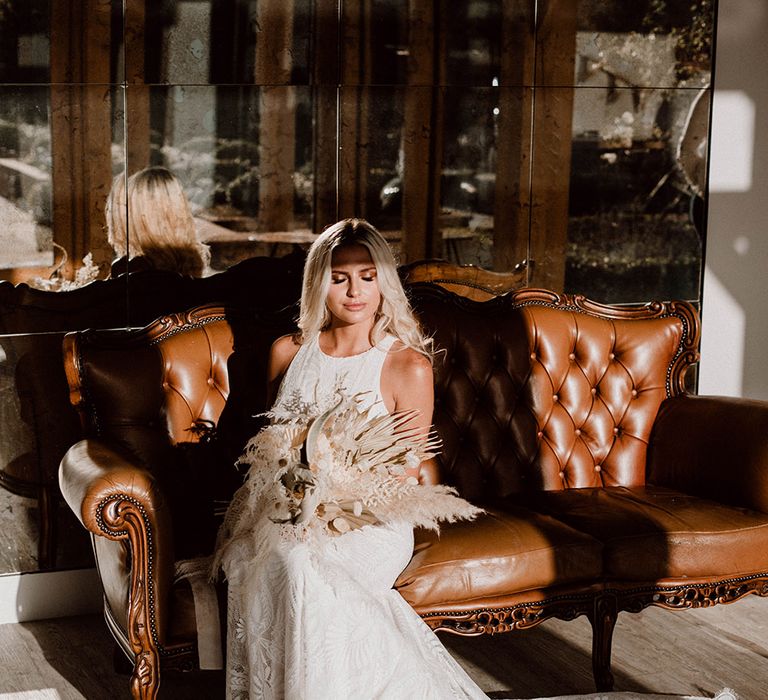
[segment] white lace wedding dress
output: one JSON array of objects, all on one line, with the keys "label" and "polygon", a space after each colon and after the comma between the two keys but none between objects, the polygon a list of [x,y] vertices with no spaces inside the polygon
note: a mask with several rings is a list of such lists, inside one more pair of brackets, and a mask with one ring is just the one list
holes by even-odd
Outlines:
[{"label": "white lace wedding dress", "polygon": [[[412,526],[404,521],[365,526],[335,537],[300,539],[290,533],[291,526],[270,522],[266,512],[256,515],[249,542],[238,542],[221,556],[221,565],[229,584],[226,676],[228,699],[333,700],[487,698],[444,648],[437,637],[391,586],[411,558],[413,547]],[[394,339],[386,338],[378,347],[350,358],[333,358],[322,353],[316,340],[302,346],[288,369],[278,394],[277,407],[301,403],[316,407],[317,415],[331,403],[339,383],[349,392],[370,392],[368,402],[384,411],[379,387],[382,364]]]}]

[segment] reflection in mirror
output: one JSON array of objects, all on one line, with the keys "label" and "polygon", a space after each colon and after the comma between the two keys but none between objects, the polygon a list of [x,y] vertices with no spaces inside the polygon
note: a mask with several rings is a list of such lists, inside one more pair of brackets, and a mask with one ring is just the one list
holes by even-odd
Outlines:
[{"label": "reflection in mirror", "polygon": [[69,403],[66,383],[62,371],[61,346],[63,333],[32,335],[0,336],[0,419],[4,428],[0,431],[0,573],[57,568],[72,568],[93,565],[90,543],[81,526],[61,497],[58,485],[58,464],[65,450],[80,435],[77,417]]},{"label": "reflection in mirror", "polygon": [[707,134],[709,127],[713,2],[701,0],[692,13],[688,0],[669,0],[631,4],[604,2],[580,3],[576,43],[576,69],[574,93],[565,288],[608,302],[640,301],[655,298],[698,299],[705,224]]},{"label": "reflection in mirror", "polygon": [[46,83],[50,80],[49,64],[50,30],[50,0],[3,0],[0,4],[0,82],[6,84],[14,83],[19,84]]},{"label": "reflection in mirror", "polygon": [[[236,2],[167,0],[156,3],[146,3],[146,15],[128,36],[126,52],[143,56],[145,84],[185,84],[309,84],[312,37],[310,33],[322,11],[336,17],[335,3],[325,3],[325,7],[317,9],[315,1],[277,0],[240,0]],[[259,62],[268,62],[283,66],[285,73],[280,81],[265,81],[262,74],[265,68]]]},{"label": "reflection in mirror", "polygon": [[0,85],[0,223],[0,278],[13,277],[13,271],[19,268],[45,268],[53,264],[50,132],[48,115],[49,95],[47,86],[12,86]]},{"label": "reflection in mirror", "polygon": [[[148,162],[168,168],[181,182],[197,224],[201,242],[210,247],[211,255],[209,274],[222,271],[241,260],[258,255],[281,255],[312,241],[314,179],[313,174],[312,90],[299,86],[152,86],[149,96]],[[138,132],[133,122],[136,118],[129,110],[126,127],[129,134]],[[130,85],[125,89],[129,105],[134,88]],[[129,159],[128,171],[132,173],[140,169]]]}]

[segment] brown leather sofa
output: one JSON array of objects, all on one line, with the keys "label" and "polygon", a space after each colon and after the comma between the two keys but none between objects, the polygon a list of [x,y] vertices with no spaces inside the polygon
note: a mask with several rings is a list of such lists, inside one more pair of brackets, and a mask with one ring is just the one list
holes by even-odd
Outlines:
[{"label": "brown leather sofa", "polygon": [[[618,612],[638,612],[651,604],[674,610],[728,603],[750,593],[768,595],[768,403],[687,395],[700,336],[696,309],[684,302],[613,307],[542,290],[522,289],[485,302],[468,301],[429,283],[408,288],[416,311],[443,351],[437,359],[435,423],[444,443],[439,477],[488,511],[476,521],[443,526],[439,537],[419,532],[413,558],[396,583],[398,590],[432,628],[464,635],[490,634],[531,627],[546,619],[588,616],[593,628],[593,670],[598,690],[611,689],[610,654],[612,633]],[[133,697],[154,697],[164,668],[195,668],[197,658],[194,606],[188,584],[174,580],[174,561],[208,553],[216,523],[209,501],[240,482],[231,464],[248,429],[243,417],[263,399],[259,383],[271,338],[283,331],[288,319],[243,319],[227,309],[208,307],[163,319],[126,337],[102,333],[72,333],[66,340],[66,363],[72,398],[88,426],[89,437],[73,446],[62,461],[59,480],[66,500],[93,536],[108,625],[134,662]]]}]

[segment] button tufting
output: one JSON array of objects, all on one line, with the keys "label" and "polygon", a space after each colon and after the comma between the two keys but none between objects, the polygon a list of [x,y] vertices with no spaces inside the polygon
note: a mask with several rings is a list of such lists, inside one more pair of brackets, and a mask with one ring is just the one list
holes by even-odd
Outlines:
[{"label": "button tufting", "polygon": [[619,433],[619,429],[618,427],[614,427],[613,430],[614,435],[618,435]]},{"label": "button tufting", "polygon": [[570,353],[569,355],[569,359],[573,361],[575,358],[576,357],[574,353]]},{"label": "button tufting", "polygon": [[553,396],[553,400],[554,402],[558,402],[559,398],[557,394],[556,394],[554,395]]},{"label": "button tufting", "polygon": [[530,356],[530,358],[531,360],[535,360],[537,356],[536,355],[535,353],[531,353]]},{"label": "button tufting", "polygon": [[598,394],[597,393],[597,390],[594,386],[591,390],[591,394],[594,395]]},{"label": "button tufting", "polygon": [[633,397],[637,397],[638,393],[639,392],[635,389],[634,388],[631,392],[631,393]]},{"label": "button tufting", "polygon": [[615,353],[611,352],[609,355],[609,359],[612,360],[616,359],[615,358]]},{"label": "button tufting", "polygon": [[581,434],[581,430],[577,428],[575,431],[575,435],[580,436]]},{"label": "button tufting", "polygon": [[559,472],[559,477],[562,478],[564,478],[564,472],[562,471]]},{"label": "button tufting", "polygon": [[595,465],[595,472],[600,472],[601,470],[601,465]]},{"label": "button tufting", "polygon": [[537,433],[537,437],[540,438],[544,437],[543,436],[543,432],[542,431],[538,431]]}]

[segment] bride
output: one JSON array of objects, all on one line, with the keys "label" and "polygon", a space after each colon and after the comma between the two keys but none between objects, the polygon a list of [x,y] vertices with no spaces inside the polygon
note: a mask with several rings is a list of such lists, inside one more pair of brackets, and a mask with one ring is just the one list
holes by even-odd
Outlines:
[{"label": "bride", "polygon": [[[413,555],[413,526],[426,524],[415,513],[443,500],[426,521],[472,517],[479,511],[441,487],[414,486],[420,467],[410,459],[397,478],[423,497],[417,509],[409,508],[405,497],[401,511],[362,512],[359,504],[334,521],[338,527],[321,530],[306,525],[308,515],[315,523],[324,506],[308,500],[312,489],[312,473],[296,493],[305,498],[304,508],[289,510],[289,517],[275,517],[282,505],[273,494],[286,491],[284,460],[272,458],[287,448],[263,431],[249,442],[244,459],[252,464],[246,481],[233,499],[220,533],[214,567],[221,567],[228,581],[227,698],[304,699],[436,699],[486,697],[392,586]],[[353,396],[366,419],[409,414],[409,435],[428,442],[434,402],[431,349],[409,307],[391,251],[379,232],[364,220],[348,218],[326,229],[313,243],[306,260],[297,335],[280,337],[271,348],[268,377],[273,422],[292,415],[310,421],[338,404],[340,396]],[[298,455],[299,446],[287,446]]]}]

